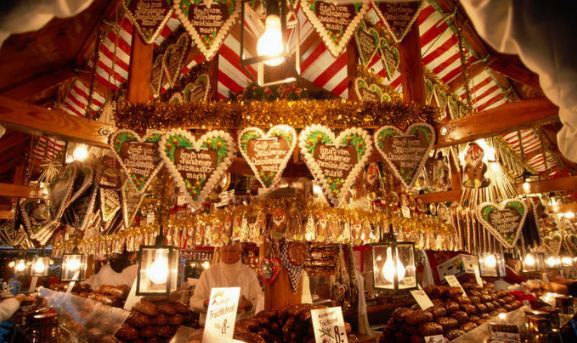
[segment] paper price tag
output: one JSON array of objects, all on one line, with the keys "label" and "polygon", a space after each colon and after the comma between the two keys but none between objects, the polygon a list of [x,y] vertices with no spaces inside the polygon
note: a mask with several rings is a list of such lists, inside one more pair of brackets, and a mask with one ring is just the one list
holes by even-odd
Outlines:
[{"label": "paper price tag", "polygon": [[425,336],[424,339],[425,343],[445,343],[449,341],[442,335],[435,335],[433,336]]},{"label": "paper price tag", "polygon": [[429,308],[434,306],[434,305],[428,296],[422,289],[417,289],[419,290],[411,290],[410,293],[421,308],[421,309],[425,310]]},{"label": "paper price tag", "polygon": [[332,308],[317,309],[311,310],[311,315],[316,343],[348,343],[344,321],[341,307],[330,307]]},{"label": "paper price tag", "polygon": [[28,292],[29,293],[34,293],[35,291],[38,279],[39,278],[35,276],[33,277],[32,277]]},{"label": "paper price tag", "polygon": [[153,225],[155,221],[155,216],[154,212],[151,212],[147,214],[146,219],[146,223],[149,225]]},{"label": "paper price tag", "polygon": [[411,217],[411,211],[409,207],[404,206],[402,207],[401,208],[401,213],[403,218],[407,218],[410,219]]},{"label": "paper price tag", "polygon": [[483,281],[480,274],[480,270],[478,265],[476,266],[474,266],[474,273],[476,281],[479,287],[483,287]]},{"label": "paper price tag", "polygon": [[233,337],[240,294],[240,287],[231,287],[229,288],[212,288],[206,316],[205,328],[203,334],[202,343],[216,343],[231,340]]},{"label": "paper price tag", "polygon": [[462,286],[458,280],[455,275],[445,275],[445,278],[449,285],[449,286],[454,287],[458,287],[461,289],[464,296],[468,296]]}]

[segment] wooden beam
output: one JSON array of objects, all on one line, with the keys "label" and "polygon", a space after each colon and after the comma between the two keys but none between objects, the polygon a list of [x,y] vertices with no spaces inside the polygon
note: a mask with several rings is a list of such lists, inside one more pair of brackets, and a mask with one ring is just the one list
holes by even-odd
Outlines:
[{"label": "wooden beam", "polygon": [[[485,70],[486,66],[482,60],[478,60],[468,66],[467,71],[468,78],[471,80]],[[454,79],[447,83],[447,88],[448,86],[450,93],[454,93],[465,85],[465,78],[464,73],[460,73]],[[474,85],[470,85],[471,88]]]},{"label": "wooden beam", "polygon": [[36,199],[40,199],[44,198],[40,190],[33,188],[29,186],[3,183],[0,183],[0,196],[4,197],[27,198]]},{"label": "wooden beam", "polygon": [[[5,153],[19,147],[21,148],[29,139],[31,137],[23,133],[11,131],[1,138],[0,139],[0,153]],[[0,159],[5,156],[1,154]],[[24,151],[27,149],[19,149]]]},{"label": "wooden beam", "polygon": [[421,53],[420,44],[419,27],[417,22],[415,22],[403,40],[403,41],[398,44],[400,55],[399,71],[400,69],[403,91],[403,98],[405,102],[414,102],[420,104],[425,104],[425,98],[424,70]]},{"label": "wooden beam", "polygon": [[349,82],[348,89],[348,98],[351,100],[359,100],[355,91],[355,79],[357,76],[358,54],[356,44],[354,39],[351,39],[348,44],[346,54],[347,52],[347,73]]},{"label": "wooden beam", "polygon": [[525,67],[519,59],[518,57],[494,53],[487,62],[487,66],[493,70],[503,75],[532,87],[536,89],[540,89],[539,76]]},{"label": "wooden beam", "polygon": [[[554,179],[544,180],[539,181],[529,182],[529,193],[546,193],[560,191],[564,191],[577,192],[577,176],[571,176],[567,177],[562,177]],[[516,190],[520,194],[526,194],[521,183],[515,185]]]},{"label": "wooden beam", "polygon": [[437,147],[442,147],[469,142],[481,138],[496,136],[553,122],[559,121],[558,111],[558,107],[545,98],[538,98],[505,104],[498,107],[475,114],[451,121],[439,127]]},{"label": "wooden beam", "polygon": [[461,189],[443,192],[435,192],[417,195],[417,198],[422,200],[425,203],[433,203],[450,202],[459,201],[461,197]]},{"label": "wooden beam", "polygon": [[150,101],[152,94],[150,85],[152,72],[154,45],[145,43],[140,34],[137,33],[133,35],[133,40],[129,70],[129,74],[127,96],[128,102],[143,103]]},{"label": "wooden beam", "polygon": [[8,90],[4,91],[1,95],[21,101],[27,101],[34,98],[35,95],[47,90],[58,86],[68,80],[76,76],[76,74],[72,68],[68,67],[63,69],[44,75],[38,77],[20,84]]},{"label": "wooden beam", "polygon": [[564,204],[560,204],[556,206],[548,206],[549,210],[553,212],[560,213],[570,212],[577,213],[577,205],[576,201],[571,203]]},{"label": "wooden beam", "polygon": [[76,116],[72,116],[57,110],[51,110],[38,106],[25,103],[2,96],[0,96],[0,123],[9,128],[35,135],[47,134],[61,137],[68,140],[80,142],[95,146],[103,147],[107,147],[108,134],[114,129],[109,125]]},{"label": "wooden beam", "polygon": [[0,220],[13,220],[15,215],[14,211],[8,210],[0,210]]}]

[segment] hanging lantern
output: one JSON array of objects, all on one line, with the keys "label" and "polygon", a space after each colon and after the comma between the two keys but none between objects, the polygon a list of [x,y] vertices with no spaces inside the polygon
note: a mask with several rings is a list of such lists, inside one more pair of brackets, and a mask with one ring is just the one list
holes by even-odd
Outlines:
[{"label": "hanging lantern", "polygon": [[560,257],[556,256],[548,256],[545,260],[545,264],[547,268],[552,269],[559,268],[561,265],[561,261]]},{"label": "hanging lantern", "polygon": [[30,272],[32,277],[37,277],[48,276],[50,263],[50,258],[48,257],[39,256],[35,256],[32,261],[32,263],[30,267]]},{"label": "hanging lantern", "polygon": [[179,257],[179,251],[176,247],[168,246],[161,227],[160,232],[153,246],[141,246],[139,251],[136,295],[167,295],[171,292],[177,290],[177,284]]},{"label": "hanging lantern", "polygon": [[524,257],[521,262],[522,262],[522,272],[540,272],[545,270],[545,259],[543,253],[529,252]]},{"label": "hanging lantern", "polygon": [[86,270],[87,266],[87,256],[83,254],[79,253],[78,249],[75,247],[71,254],[64,254],[63,256],[61,270],[61,281],[63,282],[80,281],[85,279]]},{"label": "hanging lantern", "polygon": [[14,271],[15,275],[20,276],[27,275],[28,273],[28,268],[29,266],[25,258],[20,258],[15,261],[14,267]]},{"label": "hanging lantern", "polygon": [[490,277],[500,277],[505,276],[505,263],[504,258],[502,254],[486,253],[480,254],[479,260],[480,272],[481,276]]},{"label": "hanging lantern", "polygon": [[389,234],[388,238],[385,242],[372,245],[373,272],[374,286],[375,288],[395,290],[409,290],[417,288],[415,260],[414,255],[414,242],[397,242],[393,234]]},{"label": "hanging lantern", "polygon": [[573,265],[573,258],[569,256],[562,256],[560,260],[561,262],[561,266],[564,267],[572,267]]},{"label": "hanging lantern", "polygon": [[[246,36],[252,34],[245,28],[245,24],[240,24],[240,59],[242,65],[248,65],[257,64],[257,81],[260,86],[268,86],[296,81],[300,72],[299,27],[297,18],[294,12],[288,12],[288,0],[263,0],[265,13],[264,30],[261,35],[257,33],[256,46],[248,46]],[[261,21],[250,5],[251,1],[241,0],[241,23]],[[282,76],[274,80],[270,79],[265,80],[265,68],[274,68],[276,74]],[[295,43],[294,59],[290,54],[289,39],[290,30],[294,31]],[[255,57],[246,57],[246,50],[256,53]]]}]

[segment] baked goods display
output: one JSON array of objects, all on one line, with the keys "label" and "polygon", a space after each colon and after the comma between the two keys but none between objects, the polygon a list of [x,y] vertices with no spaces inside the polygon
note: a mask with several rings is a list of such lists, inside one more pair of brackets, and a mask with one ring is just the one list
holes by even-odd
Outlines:
[{"label": "baked goods display", "polygon": [[522,306],[521,302],[504,290],[498,291],[491,287],[481,288],[473,284],[465,283],[463,287],[469,296],[464,296],[461,289],[457,287],[439,286],[427,286],[424,290],[431,299],[434,306],[426,310],[422,310],[416,304],[412,308],[400,307],[394,311],[385,328],[379,342],[424,342],[424,336],[444,335],[448,340],[452,340],[474,329],[499,313],[512,311]]},{"label": "baked goods display", "polygon": [[[326,307],[319,305],[302,304],[300,305],[292,305],[280,310],[268,311],[262,311],[252,318],[241,320],[236,324],[234,338],[249,343],[270,343],[293,342],[311,343],[315,341],[311,317],[311,310]],[[355,342],[356,338],[350,335],[351,331],[351,327],[347,322],[345,324],[349,342]]]},{"label": "baked goods display", "polygon": [[118,340],[124,342],[168,342],[174,335],[181,325],[196,326],[196,317],[184,304],[178,301],[178,297],[172,295],[168,297],[145,297],[141,301],[134,305],[128,316],[120,328],[115,335]]},{"label": "baked goods display", "polygon": [[316,243],[310,245],[308,256],[304,263],[304,267],[309,275],[323,275],[334,274],[336,266],[336,256],[338,256],[338,252],[339,246],[336,244],[326,244]]},{"label": "baked goods display", "polygon": [[[76,284],[71,291],[72,294],[99,302],[105,305],[119,308],[123,307],[128,295],[130,291],[130,287],[123,285],[114,286],[110,285],[102,285],[96,290],[92,290],[90,286],[86,284]],[[68,285],[67,283],[65,284],[58,284],[51,286],[52,289],[57,291],[66,292]]]}]

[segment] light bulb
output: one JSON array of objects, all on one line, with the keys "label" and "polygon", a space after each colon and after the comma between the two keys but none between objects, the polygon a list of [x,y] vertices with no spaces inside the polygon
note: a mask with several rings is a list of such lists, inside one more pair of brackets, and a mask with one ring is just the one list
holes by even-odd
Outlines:
[{"label": "light bulb", "polygon": [[203,263],[202,261],[201,267],[205,270],[209,269],[211,264],[210,263],[209,261],[204,261]]},{"label": "light bulb", "polygon": [[[275,56],[283,54],[283,43],[280,19],[277,15],[267,15],[265,23],[265,31],[258,40],[257,47],[257,52],[259,56]],[[284,62],[285,58],[283,57],[277,57],[264,62],[266,65],[273,66],[277,66]]]},{"label": "light bulb", "polygon": [[23,272],[26,268],[26,264],[24,260],[19,260],[15,265],[15,271],[19,272]]},{"label": "light bulb", "polygon": [[388,246],[387,251],[387,255],[385,263],[382,270],[383,276],[388,282],[393,283],[396,273],[398,282],[404,279],[406,271],[404,267],[397,254],[396,259],[396,269],[393,261],[392,252],[392,248]]},{"label": "light bulb", "polygon": [[35,274],[41,274],[45,272],[46,268],[46,266],[43,259],[39,259],[35,261],[33,265],[33,270]]},{"label": "light bulb", "polygon": [[67,261],[66,266],[68,270],[69,271],[74,272],[80,269],[81,265],[80,259],[76,257],[73,257]]},{"label": "light bulb", "polygon": [[497,264],[497,260],[495,255],[491,254],[485,256],[485,263],[487,267],[494,268]]},{"label": "light bulb", "polygon": [[546,259],[546,263],[548,267],[553,268],[551,267],[556,267],[559,263],[560,262],[558,258],[551,256],[550,256]]},{"label": "light bulb", "polygon": [[523,261],[526,266],[531,267],[535,266],[536,262],[535,258],[533,254],[530,253],[526,255],[524,261]]},{"label": "light bulb", "polygon": [[526,180],[522,185],[523,190],[526,194],[527,193],[529,192],[531,187],[529,183],[526,178]]},{"label": "light bulb", "polygon": [[507,317],[508,316],[504,313],[500,313],[499,312],[498,317],[500,320],[505,320]]},{"label": "light bulb", "polygon": [[88,156],[88,149],[86,145],[84,144],[78,144],[75,148],[73,152],[73,159],[76,161],[84,161]]},{"label": "light bulb", "polygon": [[14,268],[15,264],[15,263],[16,262],[12,261],[8,264],[9,268]]},{"label": "light bulb", "polygon": [[575,213],[573,212],[565,212],[564,215],[564,217],[568,219],[572,219],[575,218]]},{"label": "light bulb", "polygon": [[564,256],[561,258],[561,262],[563,266],[567,267],[572,265],[572,258],[568,256]]},{"label": "light bulb", "polygon": [[146,272],[149,279],[153,284],[164,284],[167,282],[169,271],[168,260],[165,255],[165,251],[162,249],[157,249],[154,261],[149,267]]}]

